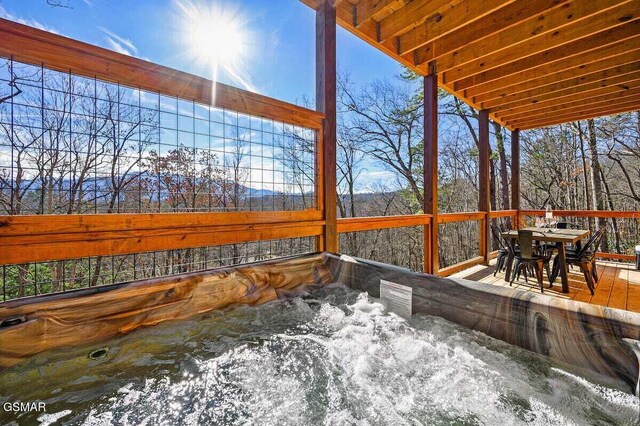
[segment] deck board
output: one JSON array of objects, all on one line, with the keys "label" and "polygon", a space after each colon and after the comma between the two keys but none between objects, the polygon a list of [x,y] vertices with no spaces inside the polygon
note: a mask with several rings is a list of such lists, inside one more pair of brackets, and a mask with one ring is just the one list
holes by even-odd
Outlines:
[{"label": "deck board", "polygon": [[629,269],[627,271],[628,275],[627,284],[627,305],[626,309],[633,311],[640,312],[640,271]]},{"label": "deck board", "polygon": [[616,279],[612,287],[609,299],[607,305],[614,308],[625,309],[627,305],[628,291],[628,285],[629,277],[628,270],[620,269],[617,274]]},{"label": "deck board", "polygon": [[[636,271],[633,264],[609,261],[598,261],[597,266],[599,281],[596,286],[594,295],[592,296],[587,286],[583,275],[578,268],[574,268],[569,271],[569,293],[562,293],[559,277],[557,278],[552,288],[548,289],[548,282],[545,275],[544,294],[589,303],[637,312],[640,312],[640,271]],[[495,261],[491,261],[490,266],[478,265],[451,275],[456,278],[462,278],[504,287],[509,287],[509,283],[504,278],[504,272],[500,272],[494,278]],[[535,280],[530,278],[527,284],[522,276],[520,280],[514,281],[512,288],[540,293],[540,289]]]}]

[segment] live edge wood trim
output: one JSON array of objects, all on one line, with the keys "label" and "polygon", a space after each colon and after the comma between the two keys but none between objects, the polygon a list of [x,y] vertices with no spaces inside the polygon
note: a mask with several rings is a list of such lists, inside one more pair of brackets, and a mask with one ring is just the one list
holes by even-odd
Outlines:
[{"label": "live edge wood trim", "polygon": [[324,229],[321,210],[308,210],[299,212],[187,213],[69,215],[51,216],[44,215],[32,216],[0,216],[0,264],[15,264],[31,262],[70,259],[93,256],[119,255],[164,250],[181,249],[275,239],[316,236],[321,235]]},{"label": "live edge wood trim", "polygon": [[62,293],[19,299],[0,304],[0,319],[23,317],[27,320],[15,326],[0,328],[0,369],[3,379],[12,374],[1,370],[23,361],[36,354],[46,350],[84,351],[97,342],[138,329],[170,321],[182,320],[237,304],[255,305],[273,301],[302,286],[311,285],[324,285],[334,282],[331,273],[324,264],[322,254],[314,254],[203,271],[75,290]]},{"label": "live edge wood trim", "polygon": [[318,130],[322,127],[324,114],[292,104],[216,82],[200,77],[72,39],[0,18],[0,56],[13,59],[21,62],[87,77],[177,97],[208,105]]}]

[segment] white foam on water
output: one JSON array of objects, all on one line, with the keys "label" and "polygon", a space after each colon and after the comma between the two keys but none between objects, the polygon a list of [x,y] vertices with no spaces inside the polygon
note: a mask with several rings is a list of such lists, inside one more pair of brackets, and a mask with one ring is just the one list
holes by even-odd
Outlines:
[{"label": "white foam on water", "polygon": [[39,416],[37,420],[40,422],[40,426],[48,426],[56,423],[60,419],[72,413],[72,410],[63,410],[56,413],[46,413]]},{"label": "white foam on water", "polygon": [[[603,386],[589,382],[589,381],[583,378],[554,367],[552,370],[557,373],[567,377],[579,384],[596,398],[601,398],[613,404],[623,407],[638,405],[639,403],[638,397],[615,389],[607,388]],[[640,418],[638,423],[640,425]]]},{"label": "white foam on water", "polygon": [[553,367],[545,359],[436,318],[424,317],[408,321],[394,314],[386,313],[382,304],[361,294],[354,300],[352,292],[348,303],[330,296],[281,302],[244,311],[248,323],[268,327],[273,315],[283,315],[279,320],[291,323],[291,328],[256,339],[238,334],[236,345],[219,353],[190,351],[180,362],[181,374],[154,375],[143,380],[134,380],[112,392],[106,400],[95,404],[88,413],[74,413],[77,423],[88,425],[260,424],[265,425],[311,424],[344,425],[482,424],[487,425],[630,424],[638,418],[637,400],[633,396],[592,383]]}]

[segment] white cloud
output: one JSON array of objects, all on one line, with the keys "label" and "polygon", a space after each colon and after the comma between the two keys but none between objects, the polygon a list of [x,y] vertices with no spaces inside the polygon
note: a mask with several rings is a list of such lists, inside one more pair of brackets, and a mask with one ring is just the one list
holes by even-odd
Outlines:
[{"label": "white cloud", "polygon": [[128,39],[126,39],[105,28],[100,27],[102,28],[98,28],[105,34],[105,39],[110,49],[111,49],[119,53],[131,56],[138,56],[138,50],[134,44]]},{"label": "white cloud", "polygon": [[21,18],[9,12],[0,5],[0,17],[6,19],[25,25],[33,27],[56,34],[60,34],[60,32],[54,28],[46,25],[34,19],[29,18],[27,19]]}]

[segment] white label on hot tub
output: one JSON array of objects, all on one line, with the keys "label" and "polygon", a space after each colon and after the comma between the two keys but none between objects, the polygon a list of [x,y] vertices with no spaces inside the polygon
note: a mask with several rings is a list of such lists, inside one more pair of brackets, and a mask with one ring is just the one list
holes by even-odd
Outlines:
[{"label": "white label on hot tub", "polygon": [[393,312],[405,318],[409,318],[412,314],[412,288],[410,287],[384,280],[380,280],[380,299],[387,308],[388,311]]}]

